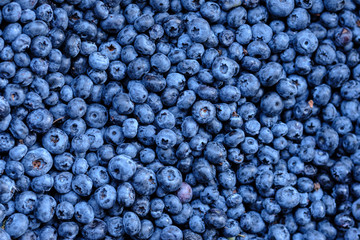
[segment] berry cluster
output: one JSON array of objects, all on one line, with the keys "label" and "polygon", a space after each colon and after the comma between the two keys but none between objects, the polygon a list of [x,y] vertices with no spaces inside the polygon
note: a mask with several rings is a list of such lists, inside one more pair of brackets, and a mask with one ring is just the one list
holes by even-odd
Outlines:
[{"label": "berry cluster", "polygon": [[0,0],[0,224],[0,240],[102,240],[136,239],[141,240],[356,240],[360,239],[360,53],[360,0],[67,0]]}]

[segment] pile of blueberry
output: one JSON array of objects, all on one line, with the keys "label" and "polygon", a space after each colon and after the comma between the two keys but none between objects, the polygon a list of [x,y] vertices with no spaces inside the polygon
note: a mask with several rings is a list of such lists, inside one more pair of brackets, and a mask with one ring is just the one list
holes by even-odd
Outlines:
[{"label": "pile of blueberry", "polygon": [[360,240],[360,0],[64,0],[0,0],[0,240],[127,240]]}]

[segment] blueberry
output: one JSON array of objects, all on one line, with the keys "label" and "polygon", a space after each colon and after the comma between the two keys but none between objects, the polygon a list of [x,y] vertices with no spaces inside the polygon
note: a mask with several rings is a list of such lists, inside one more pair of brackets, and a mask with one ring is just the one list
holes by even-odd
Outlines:
[{"label": "blueberry", "polygon": [[75,155],[79,157],[83,157],[85,154],[88,149],[89,151],[90,145],[90,138],[89,136],[85,134],[80,134],[82,135],[76,136],[74,137],[71,142],[71,149],[75,154]]},{"label": "blueberry", "polygon": [[101,71],[102,70],[106,70],[109,66],[109,61],[108,57],[99,52],[93,52],[95,53],[91,53],[89,57],[89,64],[93,69]]},{"label": "blueberry", "polygon": [[328,2],[324,3],[325,9],[331,12],[335,12],[339,11],[345,7],[345,2],[341,1],[337,2],[339,1],[330,1]]},{"label": "blueberry", "polygon": [[52,197],[48,195],[41,195],[36,202],[35,209],[35,217],[41,222],[45,223],[50,221],[55,213],[56,204],[56,200]]},{"label": "blueberry", "polygon": [[165,204],[164,204],[163,200],[156,198],[152,200],[151,199],[150,212],[152,217],[156,219],[161,217],[164,209],[165,208]]},{"label": "blueberry", "polygon": [[155,174],[152,170],[144,168],[138,168],[134,175],[132,180],[132,184],[136,192],[143,195],[149,195],[153,194],[156,190],[157,184],[157,182]]},{"label": "blueberry", "polygon": [[303,54],[309,54],[315,52],[318,46],[318,40],[314,34],[309,30],[305,30],[298,32],[295,36],[294,42],[295,47],[294,48],[298,53]]},{"label": "blueberry", "polygon": [[27,216],[21,213],[15,213],[8,218],[5,225],[5,231],[12,237],[17,238],[23,235],[26,231],[28,227],[29,223]]},{"label": "blueberry", "polygon": [[38,148],[27,152],[27,153],[22,160],[22,164],[24,165],[25,173],[30,176],[33,177],[40,176],[48,172],[51,168],[53,164],[53,159],[49,152],[46,149],[42,148]]},{"label": "blueberry", "polygon": [[84,174],[79,174],[73,178],[72,185],[72,190],[76,193],[81,196],[88,196],[91,194],[92,190],[93,183],[91,179],[91,178]]},{"label": "blueberry", "polygon": [[276,199],[280,206],[284,208],[291,208],[289,209],[296,207],[299,203],[300,198],[299,195],[298,191],[295,188],[291,187],[286,187],[279,189],[276,193]]},{"label": "blueberry", "polygon": [[332,151],[338,146],[339,142],[339,137],[335,130],[328,126],[324,126],[326,127],[322,127],[318,133],[316,134],[317,144],[319,147],[321,149],[325,151]]},{"label": "blueberry", "polygon": [[13,160],[18,161],[22,159],[26,154],[28,150],[29,149],[25,146],[27,145],[20,144],[22,145],[18,145],[10,150],[9,153],[9,157]]},{"label": "blueberry", "polygon": [[251,211],[247,213],[245,213],[243,214],[240,219],[240,227],[244,230],[251,233],[256,233],[260,232],[264,229],[265,225],[261,217],[257,212]]},{"label": "blueberry", "polygon": [[191,217],[189,221],[189,226],[191,230],[197,233],[201,233],[205,232],[205,224],[203,220],[200,216],[196,215],[195,215]]},{"label": "blueberry", "polygon": [[31,183],[31,187],[34,192],[41,193],[46,192],[51,190],[54,184],[54,179],[51,175],[47,174],[41,176],[33,178]]},{"label": "blueberry", "polygon": [[16,2],[12,2],[5,5],[2,10],[2,16],[5,21],[10,22],[16,22],[20,19],[21,15],[21,5]]},{"label": "blueberry", "polygon": [[50,131],[45,134],[42,140],[44,148],[48,150],[51,153],[55,154],[59,154],[64,153],[66,149],[68,144],[68,137],[65,132],[60,129],[56,128],[52,128]]},{"label": "blueberry", "polygon": [[120,185],[119,186],[117,190],[117,202],[120,204],[126,206],[124,207],[128,207],[132,206],[135,200],[135,191],[133,187],[130,183],[126,182]]},{"label": "blueberry", "polygon": [[71,183],[73,176],[71,173],[67,172],[63,172],[55,176],[54,181],[54,187],[57,192],[62,193],[66,193],[71,191]]},{"label": "blueberry", "polygon": [[88,56],[92,53],[93,53],[97,51],[97,47],[95,43],[89,41],[85,41],[81,43],[81,46],[80,53],[86,56]]},{"label": "blueberry", "polygon": [[102,239],[105,237],[107,229],[106,224],[105,222],[99,219],[95,218],[91,223],[84,225],[84,226],[81,231],[82,235],[86,238],[93,239],[95,240]]},{"label": "blueberry", "polygon": [[[333,65],[329,70],[327,76],[327,83],[332,87],[337,88],[341,86],[341,84],[349,79],[350,70],[349,69],[345,64],[335,64],[337,65]],[[335,75],[340,73],[341,71],[341,77],[337,75]]]},{"label": "blueberry", "polygon": [[139,233],[140,233],[141,228],[141,224],[140,220],[136,214],[132,212],[126,212],[123,217],[123,226],[125,233],[129,234],[127,235],[133,236]]},{"label": "blueberry", "polygon": [[289,15],[292,11],[294,9],[294,5],[295,5],[293,0],[281,1],[273,1],[267,0],[266,3],[268,9],[271,14],[277,17],[285,17]]},{"label": "blueberry", "polygon": [[181,230],[177,227],[173,225],[169,225],[169,226],[164,227],[161,233],[160,238],[161,240],[170,239],[178,240],[183,239],[183,234]]},{"label": "blueberry", "polygon": [[53,117],[51,113],[48,110],[44,109],[37,109],[29,114],[27,118],[27,124],[29,125],[30,129],[34,131],[39,133],[43,133],[47,131],[51,128],[53,121]]},{"label": "blueberry", "polygon": [[107,222],[107,230],[110,235],[114,237],[120,237],[124,234],[123,223],[122,218],[117,216],[113,217],[112,217],[108,219],[107,218],[106,224]]},{"label": "blueberry", "polygon": [[176,143],[176,136],[174,132],[172,130],[168,129],[163,129],[157,134],[155,139],[157,146],[161,147],[159,148],[167,149],[173,147]]},{"label": "blueberry", "polygon": [[213,104],[207,101],[202,100],[194,103],[192,110],[193,116],[198,123],[203,124],[211,122],[215,117],[216,112],[215,108]]},{"label": "blueberry", "polygon": [[[4,96],[0,100],[0,151],[9,155],[0,161],[1,182],[4,187],[0,195],[0,220],[7,219],[0,235],[3,239],[18,238],[66,238],[107,239],[128,237],[142,239],[225,239],[247,234],[248,239],[352,239],[357,237],[355,222],[358,218],[355,200],[360,196],[357,184],[359,178],[359,106],[359,55],[354,48],[359,42],[360,31],[357,25],[356,5],[358,1],[283,0],[279,1],[238,0],[213,2],[183,0],[139,2],[112,0],[56,0],[52,3],[25,0],[1,1],[0,22],[4,25],[0,40],[0,88]],[[16,214],[23,214],[29,222],[20,233],[7,229],[8,220]],[[325,220],[333,215],[333,221]]]},{"label": "blueberry", "polygon": [[46,57],[50,53],[52,46],[50,39],[46,37],[42,36],[36,36],[31,42],[30,49],[32,54],[37,57]]},{"label": "blueberry", "polygon": [[[239,27],[246,22],[247,18],[247,16],[245,8],[241,7],[236,7],[229,12],[227,16],[227,22],[229,25],[230,26],[234,28],[238,28]],[[221,16],[220,17],[221,19]]]},{"label": "blueberry", "polygon": [[94,211],[92,207],[88,203],[84,202],[78,202],[74,207],[74,216],[77,221],[83,224],[87,224],[92,222],[94,219]]},{"label": "blueberry", "polygon": [[349,228],[351,229],[347,230],[344,236],[344,239],[354,239],[358,238],[359,234],[359,233],[358,229],[354,228]]},{"label": "blueberry", "polygon": [[288,230],[284,225],[280,224],[274,224],[276,225],[272,225],[269,229],[268,236],[269,238],[280,239],[285,239],[289,240],[290,238],[290,234]]},{"label": "blueberry", "polygon": [[225,57],[216,57],[212,65],[212,72],[215,78],[218,80],[222,81],[230,79],[232,77],[238,73],[239,69],[239,65],[233,60],[229,58]]},{"label": "blueberry", "polygon": [[88,106],[86,112],[85,116],[85,120],[90,127],[94,127],[98,128],[99,127],[103,127],[108,119],[108,113],[106,109],[103,105],[94,103]]},{"label": "blueberry", "polygon": [[135,162],[125,155],[120,155],[111,159],[108,166],[108,170],[111,176],[116,179],[119,180],[123,181],[127,181],[134,175],[136,171],[136,167]]}]

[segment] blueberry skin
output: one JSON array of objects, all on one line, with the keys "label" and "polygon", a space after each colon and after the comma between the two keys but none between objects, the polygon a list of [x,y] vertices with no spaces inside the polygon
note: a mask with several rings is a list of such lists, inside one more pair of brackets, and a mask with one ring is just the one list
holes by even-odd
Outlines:
[{"label": "blueberry skin", "polygon": [[213,104],[207,101],[201,100],[196,102],[195,102],[192,108],[192,113],[194,118],[198,123],[203,124],[211,122],[215,117],[216,111],[216,110]]},{"label": "blueberry skin", "polygon": [[86,202],[83,201],[78,203],[74,206],[74,213],[75,219],[79,222],[83,224],[87,224],[91,223],[94,219],[95,215],[94,216],[94,211],[90,204]]},{"label": "blueberry skin", "polygon": [[359,233],[358,229],[354,228],[351,228],[347,230],[345,234],[344,239],[356,239],[356,238]]},{"label": "blueberry skin", "polygon": [[34,213],[35,216],[40,222],[45,223],[50,221],[55,213],[56,204],[56,200],[52,197],[48,195],[43,195],[39,197],[37,202],[36,203]]},{"label": "blueberry skin", "polygon": [[126,212],[123,216],[123,225],[125,233],[131,236],[133,236],[139,233],[140,233],[141,228],[141,224],[140,220],[136,214],[132,212]]},{"label": "blueberry skin", "polygon": [[339,11],[345,7],[345,2],[329,1],[328,2],[324,2],[324,5],[325,9],[331,12],[335,12]]},{"label": "blueberry skin", "polygon": [[25,156],[21,161],[24,166],[25,172],[28,176],[35,177],[41,176],[47,173],[51,168],[53,164],[53,159],[49,152],[46,149],[42,148],[38,148],[28,152]]},{"label": "blueberry skin", "polygon": [[206,146],[204,154],[205,158],[211,163],[216,164],[218,164],[224,161],[225,161],[227,155],[225,147],[220,143],[213,142],[209,142]]},{"label": "blueberry skin", "polygon": [[11,107],[20,105],[24,102],[25,98],[24,90],[17,84],[9,84],[5,87],[4,94],[3,98],[4,97]]},{"label": "blueberry skin", "polygon": [[299,203],[300,198],[299,195],[298,191],[294,188],[292,187],[285,187],[278,190],[275,197],[280,206],[284,208],[291,208],[289,209],[296,207]]},{"label": "blueberry skin", "polygon": [[160,73],[164,73],[168,71],[170,69],[171,65],[171,63],[168,57],[165,55],[161,53],[155,53],[151,58],[150,63],[152,68],[156,71]]},{"label": "blueberry skin", "polygon": [[265,225],[261,217],[257,212],[251,211],[246,213],[245,213],[241,216],[240,221],[240,227],[246,231],[250,232],[251,233],[256,233],[260,232],[264,229]]},{"label": "blueberry skin", "polygon": [[78,22],[77,20],[73,26],[74,32],[78,35],[83,39],[88,40],[94,40],[97,34],[97,30],[96,25],[95,25],[92,23],[82,19],[78,20]]},{"label": "blueberry skin", "polygon": [[[350,71],[348,67],[344,64],[335,64],[337,65],[333,65],[329,70],[327,76],[327,83],[332,87],[336,88],[341,87],[341,85],[349,79]],[[341,73],[342,74],[341,76],[337,75],[337,74]]]},{"label": "blueberry skin", "polygon": [[145,195],[149,195],[153,194],[156,190],[158,184],[157,183],[156,176],[154,172],[152,170],[141,167],[137,169],[132,179],[132,183],[131,183],[133,187],[138,194]]},{"label": "blueberry skin", "polygon": [[42,141],[44,148],[48,150],[50,153],[55,154],[60,154],[64,152],[68,146],[68,137],[66,133],[60,129],[56,128],[52,128],[51,130],[46,133],[42,139]]},{"label": "blueberry skin", "polygon": [[294,44],[294,49],[299,53],[304,55],[309,54],[315,52],[318,46],[318,40],[314,34],[309,30],[304,30],[299,32],[295,35]]},{"label": "blueberry skin", "polygon": [[48,131],[51,127],[53,122],[53,116],[48,110],[44,109],[35,109],[37,110],[33,111],[28,115],[27,120],[27,124],[31,130],[32,130],[38,133],[44,133]]},{"label": "blueberry skin", "polygon": [[156,145],[163,149],[168,149],[176,145],[176,135],[172,130],[168,129],[163,129],[156,135],[155,139]]},{"label": "blueberry skin", "polygon": [[166,110],[161,110],[157,115],[155,118],[155,123],[156,123],[158,127],[163,128],[172,129],[175,125],[175,117],[170,111]]},{"label": "blueberry skin", "polygon": [[316,141],[319,148],[325,151],[329,151],[330,152],[334,151],[337,147],[339,143],[339,138],[338,134],[335,130],[328,126],[325,126],[320,129],[320,130],[316,135]]},{"label": "blueberry skin", "polygon": [[187,76],[192,76],[197,74],[200,70],[200,65],[198,61],[193,59],[186,59],[184,60],[179,62],[179,63],[177,66],[177,70],[178,72]]},{"label": "blueberry skin", "polygon": [[176,191],[180,188],[182,181],[182,176],[179,170],[173,167],[168,166],[160,169],[157,173],[157,180],[160,187],[167,192],[172,192]]},{"label": "blueberry skin", "polygon": [[223,81],[229,79],[238,73],[239,69],[239,65],[233,60],[229,58],[220,56],[222,57],[217,57],[212,64],[212,72],[215,78],[221,81]]},{"label": "blueberry skin", "polygon": [[285,77],[285,73],[282,66],[279,64],[274,62],[270,62],[261,68],[258,74],[258,79],[259,77],[260,82],[263,86],[267,86],[267,87],[275,85],[279,80]]},{"label": "blueberry skin", "polygon": [[267,236],[269,238],[279,239],[290,240],[290,234],[288,230],[284,225],[280,224],[275,224],[270,227]]},{"label": "blueberry skin", "polygon": [[115,216],[110,218],[106,220],[107,226],[107,230],[110,235],[114,237],[120,237],[124,235],[123,220],[121,217]]},{"label": "blueberry skin", "polygon": [[42,228],[41,227],[40,234],[39,233],[40,237],[41,238],[45,238],[49,236],[51,238],[53,238],[57,237],[57,233],[55,228],[51,226],[46,226]]},{"label": "blueberry skin", "polygon": [[86,160],[86,159],[78,157],[75,161],[72,167],[72,171],[75,175],[82,174],[87,172],[89,166]]},{"label": "blueberry skin", "polygon": [[239,27],[246,22],[247,18],[246,10],[242,7],[238,7],[233,9],[232,9],[227,16],[226,20],[229,25],[230,26],[234,28],[238,28]]},{"label": "blueberry skin", "polygon": [[54,179],[51,175],[47,174],[41,176],[33,178],[31,182],[31,187],[33,191],[37,193],[41,193],[46,192],[51,190],[54,184]]},{"label": "blueberry skin", "polygon": [[65,194],[66,193],[70,192],[72,188],[71,189],[71,184],[73,177],[73,175],[69,172],[62,172],[55,176],[54,181],[54,189],[59,193]]},{"label": "blueberry skin", "polygon": [[[3,40],[5,40],[5,42],[11,43],[21,35],[22,26],[18,23],[12,23],[8,25],[4,28],[3,36]],[[27,38],[27,40],[30,40],[30,41],[24,41],[27,42],[29,45],[31,41],[29,37],[24,34]],[[1,49],[4,50],[4,46],[2,46]],[[25,47],[26,49],[26,45],[25,43]],[[28,45],[27,47],[29,47]]]},{"label": "blueberry skin", "polygon": [[121,45],[123,46],[131,44],[134,42],[135,38],[137,35],[137,33],[133,25],[129,25],[125,27],[118,33],[117,38],[117,42]]},{"label": "blueberry skin", "polygon": [[125,182],[120,185],[119,186],[117,189],[117,202],[121,205],[126,206],[124,207],[129,207],[133,205],[135,201],[135,192],[134,188],[129,182]]},{"label": "blueberry skin", "polygon": [[103,54],[99,52],[93,52],[95,53],[91,53],[89,57],[89,63],[90,67],[91,67],[96,70],[100,71],[104,71],[104,70],[108,69],[109,65],[109,61],[108,57]]},{"label": "blueberry skin", "polygon": [[84,226],[81,231],[82,235],[86,238],[90,239],[99,240],[104,238],[107,230],[106,223],[100,219],[96,218],[95,217],[94,221],[88,224],[84,225]]},{"label": "blueberry skin", "polygon": [[293,10],[295,6],[295,4],[293,0],[279,1],[275,1],[267,0],[266,3],[266,5],[268,9],[271,14],[277,17],[285,17],[289,15]]},{"label": "blueberry skin", "polygon": [[121,80],[125,78],[126,70],[126,66],[123,62],[117,61],[111,61],[109,65],[109,76],[114,80]]},{"label": "blueberry skin", "polygon": [[95,128],[99,128],[103,127],[106,123],[108,119],[108,112],[106,108],[102,105],[97,103],[93,103],[95,104],[88,105],[85,115],[85,120],[88,126]]},{"label": "blueberry skin", "polygon": [[15,144],[15,140],[14,139],[9,133],[3,132],[1,133],[0,134],[0,152],[7,152],[13,148]]},{"label": "blueberry skin", "polygon": [[35,193],[31,191],[24,191],[17,196],[15,202],[15,207],[17,211],[24,214],[28,214],[34,211],[35,206],[37,199],[37,197]]},{"label": "blueberry skin", "polygon": [[146,35],[145,34],[141,34],[136,37],[134,43],[134,47],[136,51],[143,55],[148,55],[150,56],[154,54],[156,48],[155,43],[152,42],[150,38]]},{"label": "blueberry skin", "polygon": [[28,150],[29,149],[25,146],[27,145],[20,144],[13,148],[9,151],[9,156],[12,160],[19,161],[25,156]]},{"label": "blueberry skin", "polygon": [[160,238],[161,240],[170,239],[178,240],[183,239],[183,234],[181,230],[177,227],[173,225],[169,225],[169,226],[164,227],[161,233]]},{"label": "blueberry skin", "polygon": [[150,125],[146,126],[140,126],[138,129],[138,135],[137,137],[140,142],[146,146],[150,146],[150,145],[154,144],[155,139],[154,136],[156,132],[156,128],[154,126]]},{"label": "blueberry skin", "polygon": [[17,238],[24,234],[28,227],[29,223],[28,217],[25,215],[21,213],[15,213],[9,217],[5,224],[5,231],[12,237]]},{"label": "blueberry skin", "polygon": [[131,160],[132,159],[125,155],[120,155],[111,159],[108,166],[108,170],[111,176],[116,179],[119,180],[123,181],[127,181],[134,175],[136,171],[136,167],[135,162]]},{"label": "blueberry skin", "polygon": [[191,230],[197,233],[201,233],[205,232],[205,224],[201,217],[197,215],[195,215],[191,217],[189,221],[189,226]]},{"label": "blueberry skin", "polygon": [[78,234],[79,230],[79,227],[77,223],[73,222],[63,222],[59,225],[58,230],[58,232],[59,236],[67,238],[69,237],[70,238],[74,237]]},{"label": "blueberry skin", "polygon": [[108,18],[104,19],[106,20],[101,21],[100,25],[103,30],[110,33],[118,33],[124,26],[125,21],[125,17],[121,14],[109,14]]},{"label": "blueberry skin", "polygon": [[165,209],[168,213],[175,215],[180,213],[182,210],[182,204],[177,196],[170,194],[169,194],[164,197]]},{"label": "blueberry skin", "polygon": [[5,5],[2,10],[2,16],[5,21],[10,22],[16,22],[20,19],[21,15],[21,6],[17,2],[13,2]]},{"label": "blueberry skin", "polygon": [[112,101],[113,106],[118,113],[121,114],[127,114],[125,115],[132,113],[134,110],[134,104],[130,99],[129,95],[124,93],[119,93],[115,95]]},{"label": "blueberry skin", "polygon": [[71,86],[73,90],[75,98],[76,97],[82,98],[84,99],[88,98],[91,92],[93,85],[93,83],[90,78],[84,75],[80,75],[72,80],[71,82]]},{"label": "blueberry skin", "polygon": [[38,36],[33,39],[32,39],[30,47],[31,53],[36,57],[43,57],[41,58],[48,56],[52,48],[52,45],[50,39],[46,37],[42,36]]},{"label": "blueberry skin", "polygon": [[30,38],[34,38],[36,36],[44,36],[48,34],[49,30],[48,26],[44,21],[40,20],[36,20],[33,22],[27,23],[23,28],[23,33],[29,36]]},{"label": "blueberry skin", "polygon": [[[132,45],[128,45],[124,47],[123,47],[121,51],[121,61],[126,64],[127,64],[135,60],[138,55],[138,54]],[[125,68],[127,67],[125,66],[124,66]]]}]

